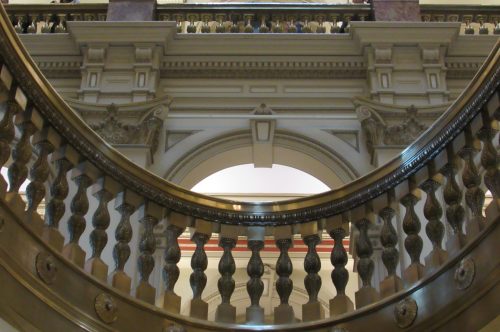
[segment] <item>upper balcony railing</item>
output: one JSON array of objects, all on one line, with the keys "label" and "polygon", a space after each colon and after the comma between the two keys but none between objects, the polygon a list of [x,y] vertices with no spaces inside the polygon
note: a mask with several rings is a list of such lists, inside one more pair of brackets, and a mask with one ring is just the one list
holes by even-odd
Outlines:
[{"label": "upper balcony railing", "polygon": [[[446,113],[413,144],[386,165],[351,183],[327,193],[290,201],[265,203],[242,203],[207,197],[176,186],[144,170],[124,157],[93,132],[53,89],[20,43],[7,14],[2,7],[0,20],[0,105],[3,115],[0,125],[0,166],[8,167],[8,181],[0,176],[0,290],[2,294],[0,308],[18,312],[36,326],[54,330],[55,321],[40,314],[44,306],[23,305],[13,291],[18,284],[29,290],[24,296],[32,296],[80,328],[89,330],[152,331],[198,330],[239,330],[250,331],[279,329],[317,331],[364,330],[375,324],[379,330],[393,331],[400,329],[428,330],[463,322],[473,330],[498,314],[498,306],[491,304],[488,310],[475,310],[473,320],[465,315],[467,309],[499,293],[491,291],[499,282],[499,223],[500,183],[497,128],[500,117],[500,42],[496,45],[480,71]],[[248,279],[246,286],[251,303],[246,312],[246,325],[236,325],[236,312],[230,301],[235,287],[232,250],[241,237],[246,237],[251,256],[247,267]],[[261,279],[265,269],[259,252],[273,240],[280,252],[276,265],[277,280],[275,286],[281,303],[273,313],[274,325],[259,326],[265,319],[260,300],[265,287]],[[208,306],[202,295],[207,282],[205,244],[216,232],[224,255],[220,258],[218,286],[222,302],[217,306],[215,323],[207,321]],[[288,254],[297,233],[308,248],[304,258],[305,284],[308,300],[302,307],[302,322],[297,322],[288,300],[294,288],[290,276],[294,269]],[[321,239],[320,230],[325,230],[333,239],[331,280],[337,292],[328,304],[330,318],[326,318],[318,298],[323,281],[318,273],[322,268],[316,248]],[[152,229],[160,222],[165,223],[167,244],[163,269],[165,288],[162,310],[150,305],[155,303],[155,290],[149,280],[155,264],[152,256],[156,248]],[[177,238],[189,226],[196,247],[191,260],[190,283],[193,295],[176,294],[174,288],[179,276],[180,249]],[[357,271],[362,282],[353,302],[344,292],[348,281],[347,254],[342,243],[351,222],[360,234],[355,241]],[[377,291],[372,282],[374,252],[367,233],[379,217],[382,223],[380,241],[383,247],[382,261],[388,273]],[[143,227],[139,248],[130,248],[133,231],[130,218],[136,212]],[[136,257],[140,277],[136,284],[124,269],[131,257]],[[108,274],[108,267],[101,257],[103,250],[113,245],[114,271]],[[181,295],[191,297],[189,319],[179,315]],[[396,270],[400,257],[407,254],[410,258],[401,275]],[[28,179],[26,206],[19,194],[20,185]],[[485,190],[492,192],[493,199],[483,215]],[[92,228],[88,246],[82,243],[82,235],[87,226]],[[86,219],[90,201],[96,205],[91,224]],[[108,205],[113,201],[120,220],[112,220]],[[111,221],[115,226],[115,240],[108,240],[107,233]],[[47,205],[43,219],[36,211],[43,199]],[[422,265],[422,251],[424,240],[431,247]],[[401,218],[402,233],[397,232],[398,214]],[[398,243],[404,242],[405,252],[398,252]],[[422,222],[426,224],[425,235],[420,233]],[[446,235],[446,249],[441,245]]]},{"label": "upper balcony railing", "polygon": [[[219,3],[217,4],[168,4],[158,5],[156,11],[156,19],[160,21],[176,21],[178,33],[348,33],[350,21],[369,21],[374,19],[370,4],[349,4],[345,5],[313,3],[301,4],[282,3],[278,4],[241,4]],[[106,21],[107,4],[48,4],[46,5],[7,5],[6,8],[18,33],[62,33],[66,31],[66,21]],[[476,6],[456,5],[452,6],[434,5],[420,5],[422,22],[463,22],[465,34],[500,34],[500,6]]]}]

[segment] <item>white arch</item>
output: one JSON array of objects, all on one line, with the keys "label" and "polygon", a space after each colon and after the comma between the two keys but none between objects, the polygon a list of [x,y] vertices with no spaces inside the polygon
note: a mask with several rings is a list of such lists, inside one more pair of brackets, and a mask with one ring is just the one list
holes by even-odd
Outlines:
[{"label": "white arch", "polygon": [[[185,154],[164,176],[168,180],[178,184],[186,188],[190,188],[203,179],[216,172],[232,166],[253,163],[252,152],[252,142],[250,134],[246,133],[236,133],[215,139]],[[331,188],[338,187],[358,177],[357,169],[333,151],[298,135],[279,131],[275,136],[273,145],[274,153],[274,163],[292,167],[312,175]]]}]

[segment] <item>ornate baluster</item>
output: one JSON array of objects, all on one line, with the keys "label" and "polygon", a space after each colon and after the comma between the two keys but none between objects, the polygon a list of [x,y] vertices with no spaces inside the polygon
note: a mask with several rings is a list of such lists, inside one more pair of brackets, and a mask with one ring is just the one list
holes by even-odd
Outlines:
[{"label": "ornate baluster", "polygon": [[16,22],[17,22],[14,27],[15,31],[19,34],[23,33],[24,27],[24,25],[25,15],[15,15],[16,17]]},{"label": "ornate baluster", "polygon": [[165,265],[163,269],[163,273],[165,285],[164,304],[164,309],[170,312],[179,314],[181,299],[174,291],[174,287],[179,277],[179,268],[176,266],[180,259],[181,253],[178,243],[178,238],[183,232],[186,226],[188,217],[174,212],[171,212],[168,218],[168,225],[166,231]]},{"label": "ornate baluster", "polygon": [[334,239],[334,246],[331,253],[330,260],[334,268],[331,274],[331,278],[337,292],[336,296],[329,301],[330,311],[330,317],[334,317],[346,313],[354,311],[354,305],[350,299],[345,293],[345,291],[349,278],[349,273],[346,267],[348,261],[348,257],[343,242],[344,238],[348,232],[349,226],[349,221],[346,215],[339,215],[327,219],[327,227],[329,235]]},{"label": "ornate baluster", "polygon": [[90,259],[85,264],[85,271],[103,281],[107,281],[108,271],[108,267],[101,258],[101,255],[107,243],[108,239],[106,231],[110,223],[110,214],[108,208],[108,204],[116,195],[120,190],[120,185],[108,175],[99,179],[96,184],[92,186],[92,195],[98,199],[98,206],[96,209],[92,218],[92,223],[94,228],[90,234],[90,244],[92,248],[92,254]]},{"label": "ornate baluster", "polygon": [[208,262],[207,256],[204,249],[204,246],[211,236],[212,225],[208,222],[200,219],[196,219],[195,224],[196,229],[191,238],[192,241],[196,243],[196,248],[191,260],[191,266],[193,270],[192,274],[190,276],[190,283],[193,293],[193,298],[190,307],[190,316],[206,320],[208,317],[208,303],[201,299],[202,294],[207,282],[207,278],[204,272],[207,268]]},{"label": "ornate baluster", "polygon": [[[492,142],[496,134],[497,130],[492,124],[492,120],[487,110],[483,110],[481,115],[483,124],[482,127],[477,134],[478,138],[482,141],[483,145],[481,155],[481,164],[485,170],[484,177],[483,177],[485,185],[497,201],[500,199],[500,172],[498,168],[498,154],[495,147]],[[498,111],[496,111],[494,116],[498,117]]]},{"label": "ornate baluster", "polygon": [[22,113],[16,114],[15,123],[19,130],[21,135],[12,153],[13,162],[8,169],[8,175],[10,184],[9,189],[9,193],[18,193],[19,189],[26,179],[28,175],[28,170],[27,165],[32,155],[32,147],[30,141],[31,136],[39,129],[43,126],[43,120],[37,111],[31,107],[28,107],[28,109]]},{"label": "ornate baluster", "polygon": [[[0,168],[3,167],[10,157],[11,153],[11,144],[15,136],[14,116],[23,110],[15,100],[15,94],[17,89],[15,85],[9,82],[12,82],[12,78],[6,68],[3,65],[1,69],[2,71],[0,77],[2,76],[11,77],[7,80],[8,82],[2,82],[5,91],[9,91],[3,118],[0,122]],[[0,181],[0,191],[3,196],[7,188],[7,183],[2,176],[2,181]]]},{"label": "ornate baluster", "polygon": [[468,218],[466,225],[466,237],[470,239],[474,238],[480,231],[483,227],[484,219],[482,212],[485,199],[485,192],[479,187],[481,184],[481,178],[474,161],[474,156],[480,149],[480,142],[473,138],[470,126],[467,126],[465,133],[465,145],[459,152],[460,157],[464,160],[464,167],[462,173],[462,181],[466,188],[465,197],[465,201],[472,215]]},{"label": "ornate baluster", "polygon": [[29,14],[28,17],[29,26],[27,28],[27,33],[34,34],[37,32],[37,26],[38,14]]},{"label": "ornate baluster", "polygon": [[138,266],[140,277],[140,282],[136,290],[136,297],[151,304],[155,304],[156,290],[149,282],[149,278],[154,268],[154,260],[153,255],[156,249],[156,241],[153,230],[163,216],[163,208],[152,202],[148,201],[140,207],[140,221],[143,225],[144,231],[141,238],[139,248],[141,253],[138,259]]},{"label": "ornate baluster", "polygon": [[288,302],[291,293],[293,289],[293,281],[289,278],[293,271],[293,265],[288,253],[289,248],[293,246],[293,236],[291,227],[287,226],[275,228],[274,236],[276,241],[276,244],[280,251],[280,255],[276,264],[276,272],[279,277],[276,283],[276,289],[280,298],[280,305],[274,308],[274,324],[280,324],[291,323],[295,322],[295,316],[293,308]]},{"label": "ornate baluster", "polygon": [[44,22],[42,27],[41,30],[42,33],[50,33],[51,31],[51,15],[47,14],[43,14],[43,20]]},{"label": "ornate baluster", "polygon": [[38,234],[42,235],[44,223],[41,217],[37,212],[37,208],[45,196],[45,183],[48,179],[49,173],[48,155],[54,151],[55,147],[59,145],[60,141],[59,136],[52,128],[48,127],[38,132],[33,136],[33,143],[35,147],[36,154],[38,155],[30,170],[30,177],[31,181],[28,185],[26,191],[28,206],[26,213],[26,221]]},{"label": "ornate baluster", "polygon": [[409,187],[411,192],[402,197],[401,202],[406,211],[403,220],[403,229],[407,236],[404,243],[405,248],[410,258],[410,265],[405,270],[403,274],[404,281],[408,284],[413,284],[423,277],[423,266],[420,262],[420,257],[423,246],[423,242],[419,234],[421,227],[420,221],[415,211],[415,206],[420,198],[420,192],[414,188],[413,181],[414,180],[410,179]]},{"label": "ornate baluster", "polygon": [[62,251],[64,243],[64,237],[59,231],[59,223],[65,212],[66,208],[64,201],[68,195],[69,189],[66,174],[77,162],[79,157],[75,150],[68,145],[66,145],[55,151],[51,156],[51,161],[56,164],[56,170],[57,174],[52,183],[50,190],[51,197],[45,209],[45,215],[46,223],[42,231],[42,237],[46,242],[57,250]]},{"label": "ornate baluster", "polygon": [[421,189],[426,192],[427,196],[423,211],[425,217],[428,221],[425,229],[427,236],[431,242],[433,247],[430,253],[425,258],[425,270],[427,274],[442,265],[448,258],[448,252],[442,249],[442,242],[444,235],[444,226],[441,221],[442,213],[443,212],[441,206],[436,197],[435,193],[442,183],[442,177],[436,174],[433,162],[428,168],[430,177],[421,185]]},{"label": "ornate baluster", "polygon": [[250,227],[248,230],[248,248],[253,252],[247,266],[247,273],[250,279],[247,283],[247,290],[252,304],[246,308],[246,322],[250,324],[264,324],[264,310],[259,303],[264,289],[264,285],[261,279],[264,272],[264,266],[259,252],[264,248],[264,227]]},{"label": "ornate baluster", "polygon": [[218,305],[215,315],[215,321],[230,323],[234,323],[236,319],[236,308],[230,304],[230,300],[235,288],[235,282],[232,276],[235,272],[236,268],[234,259],[231,252],[236,244],[238,236],[238,231],[237,227],[229,225],[221,225],[221,231],[220,235],[219,246],[223,248],[224,252],[219,262],[218,269],[221,276],[218,281],[218,289],[221,296],[221,304]]},{"label": "ornate baluster", "polygon": [[36,133],[33,138],[33,143],[38,156],[38,157],[32,166],[30,172],[31,183],[27,187],[26,191],[28,202],[27,213],[34,213],[45,196],[45,182],[47,181],[49,174],[49,170],[48,155],[53,152],[55,148],[59,146],[60,142],[60,137],[52,128],[48,127]]},{"label": "ornate baluster", "polygon": [[383,225],[381,231],[381,242],[383,247],[382,258],[383,263],[387,270],[388,275],[380,284],[380,292],[381,298],[384,298],[398,292],[403,289],[403,284],[401,279],[396,274],[396,270],[399,260],[399,253],[396,248],[398,237],[395,229],[392,224],[392,220],[395,214],[395,210],[390,206],[391,202],[389,202],[389,206],[382,209],[379,214],[383,221]]},{"label": "ornate baluster", "polygon": [[58,23],[54,31],[56,33],[65,33],[66,31],[66,14],[57,14],[58,18]]},{"label": "ornate baluster", "polygon": [[124,270],[126,264],[131,254],[129,243],[132,238],[132,227],[130,223],[130,218],[138,206],[142,204],[142,198],[135,193],[129,190],[121,191],[115,200],[115,209],[121,214],[121,218],[115,232],[115,238],[117,242],[114,247],[113,252],[113,256],[115,263],[115,270],[108,276],[108,282],[114,287],[126,293],[130,293],[131,287],[131,279]]},{"label": "ornate baluster", "polygon": [[446,178],[446,183],[444,189],[443,195],[446,205],[446,217],[448,222],[452,229],[452,233],[449,237],[446,245],[449,254],[454,255],[462,248],[465,243],[465,236],[462,230],[462,225],[464,217],[464,209],[461,204],[462,196],[461,190],[455,178],[458,167],[458,161],[450,145],[447,149],[448,163],[442,168],[441,172]]},{"label": "ornate baluster", "polygon": [[[0,122],[0,167],[3,167],[7,161],[10,157],[11,153],[11,147],[10,147],[15,135],[14,118],[15,115],[23,110],[15,100],[15,93],[17,89],[14,84],[10,88],[10,90],[3,118]],[[5,67],[2,67],[2,72],[6,71]],[[6,189],[4,187],[2,191]]]},{"label": "ornate baluster", "polygon": [[373,249],[368,236],[368,229],[371,224],[374,223],[375,215],[374,215],[370,204],[366,204],[365,207],[361,206],[353,211],[353,217],[356,228],[359,230],[359,236],[356,242],[356,252],[359,259],[357,263],[357,270],[362,282],[362,286],[355,294],[355,298],[356,308],[360,308],[367,305],[371,304],[379,299],[379,295],[374,287],[371,285],[374,268],[374,263],[371,257],[373,253]]},{"label": "ornate baluster", "polygon": [[301,233],[304,242],[307,246],[308,250],[304,260],[304,269],[307,274],[304,280],[305,287],[309,298],[307,303],[302,305],[302,317],[303,321],[309,321],[318,320],[324,318],[324,310],[321,304],[318,300],[318,294],[321,288],[322,282],[321,277],[317,274],[321,269],[321,261],[315,247],[321,242],[321,238],[318,232],[317,222],[309,222],[309,223],[301,225]]},{"label": "ornate baluster", "polygon": [[84,162],[73,169],[71,176],[72,180],[77,184],[77,190],[71,202],[71,210],[72,214],[69,219],[68,224],[68,229],[70,238],[68,243],[63,249],[63,255],[74,263],[84,269],[85,258],[86,252],[79,246],[78,242],[86,227],[86,223],[85,216],[88,211],[89,205],[87,194],[87,188],[98,178],[99,172],[93,165],[88,162]]}]

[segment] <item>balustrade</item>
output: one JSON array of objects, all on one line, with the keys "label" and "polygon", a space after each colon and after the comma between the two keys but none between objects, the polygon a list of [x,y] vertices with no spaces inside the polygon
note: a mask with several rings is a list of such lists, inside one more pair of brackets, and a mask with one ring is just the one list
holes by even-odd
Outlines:
[{"label": "balustrade", "polygon": [[[232,202],[214,200],[212,205],[188,201],[191,194],[148,176],[141,177],[138,168],[96,145],[101,141],[89,130],[85,149],[63,127],[71,124],[82,130],[71,110],[36,106],[42,101],[32,94],[5,60],[5,46],[0,47],[0,102],[4,111],[0,126],[0,164],[8,167],[8,189],[4,178],[0,188],[2,203],[36,235],[86,273],[126,294],[135,293],[136,298],[150,304],[157,304],[157,291],[150,280],[155,264],[153,256],[157,247],[152,229],[161,222],[165,224],[165,236],[163,314],[181,314],[181,297],[187,296],[190,316],[207,321],[210,306],[203,293],[207,284],[207,255],[205,247],[213,233],[219,233],[219,246],[223,249],[218,268],[220,275],[217,284],[221,299],[217,306],[215,324],[237,322],[236,308],[230,301],[236,286],[234,276],[236,269],[233,251],[240,235],[248,239],[247,272],[246,287],[251,304],[246,308],[245,323],[250,324],[266,324],[266,311],[262,305],[264,264],[261,255],[271,239],[279,251],[276,263],[276,290],[280,303],[272,309],[274,324],[294,324],[297,318],[290,300],[294,290],[293,275],[297,269],[290,257],[295,235],[300,235],[307,251],[303,258],[304,284],[308,302],[302,305],[301,321],[312,322],[325,318],[322,289],[321,271],[329,270],[336,293],[329,303],[329,315],[333,317],[354,311],[354,306],[346,291],[349,275],[346,267],[349,260],[343,241],[355,227],[359,235],[354,242],[356,268],[361,281],[354,297],[357,308],[373,304],[384,298],[413,287],[420,280],[440,269],[483,234],[489,224],[497,221],[500,187],[496,136],[500,109],[498,101],[499,51],[497,46],[489,64],[490,76],[496,73],[489,86],[480,85],[488,99],[470,103],[475,107],[453,106],[448,112],[461,121],[439,122],[424,136],[418,140],[415,155],[405,161],[394,160],[383,173],[372,175],[353,185],[314,198],[283,205],[242,203],[237,209]],[[178,238],[187,228],[191,229],[191,238],[196,246],[191,258],[191,296],[184,290],[178,294],[174,290],[180,274],[181,249]],[[373,280],[375,254],[370,233],[380,221],[382,225],[379,235],[386,276],[377,286]],[[335,242],[330,254],[331,265],[323,266],[317,249],[325,230]],[[114,270],[110,275],[102,254],[106,247],[113,248]],[[31,181],[27,188],[28,206],[23,206],[19,193],[20,185],[29,177]],[[483,182],[494,198],[485,217],[482,211],[485,193]],[[36,209],[44,198],[47,202],[44,225]],[[446,237],[448,250],[441,249],[445,231],[443,211],[451,231]],[[138,266],[138,280],[125,269],[127,262]],[[142,226],[137,244],[132,241],[134,226],[138,223]],[[108,242],[107,231],[111,224],[116,238]],[[397,249],[402,242],[411,262],[405,262],[404,253]],[[88,236],[82,236],[90,220],[93,227]],[[429,249],[423,265],[420,260],[426,245]],[[132,251],[138,253],[136,262],[128,262]],[[278,23],[273,28],[276,34],[284,27]],[[113,204],[118,213],[108,211],[108,204]],[[477,97],[477,92],[468,91],[470,100]],[[210,198],[195,196],[198,200],[212,202]],[[218,17],[219,27],[224,26],[224,18]],[[108,301],[106,307],[110,312],[114,303]],[[96,209],[88,214],[91,203]],[[268,23],[262,18],[261,28]],[[420,232],[425,222],[425,235]],[[73,116],[71,122],[63,116]],[[209,22],[205,19],[205,33]],[[444,203],[439,200],[442,191]],[[18,128],[17,138],[13,126]],[[426,196],[421,205],[423,191]],[[131,217],[137,211],[138,218]],[[67,226],[68,232],[60,231]]]},{"label": "balustrade", "polygon": [[[298,5],[291,7],[280,7],[276,5],[261,5],[256,8],[246,6],[236,7],[222,3],[217,6],[217,13],[213,13],[213,7],[201,5],[193,6],[186,4],[178,4],[158,5],[156,11],[156,20],[161,21],[172,21],[177,23],[177,33],[198,33],[320,33],[349,33],[349,21],[369,21],[373,17],[370,6],[365,4],[335,5],[310,4]],[[18,33],[66,33],[66,21],[106,21],[107,4],[73,4],[72,6],[64,5],[7,5],[6,7],[11,16],[12,23]],[[450,8],[437,5],[420,5],[422,22],[461,22],[463,27],[462,34],[500,34],[500,16],[495,6],[454,6]]]}]

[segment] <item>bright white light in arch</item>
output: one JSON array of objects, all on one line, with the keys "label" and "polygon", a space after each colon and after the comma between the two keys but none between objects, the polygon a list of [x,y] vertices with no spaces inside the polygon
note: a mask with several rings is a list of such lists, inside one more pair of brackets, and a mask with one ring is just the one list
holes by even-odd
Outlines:
[{"label": "bright white light in arch", "polygon": [[331,189],[318,179],[307,173],[294,168],[282,165],[274,164],[272,168],[255,168],[253,164],[245,164],[227,168],[212,174],[195,185],[191,190],[201,193],[217,194],[238,193],[263,194],[297,194],[298,196],[316,194],[330,190]]}]

